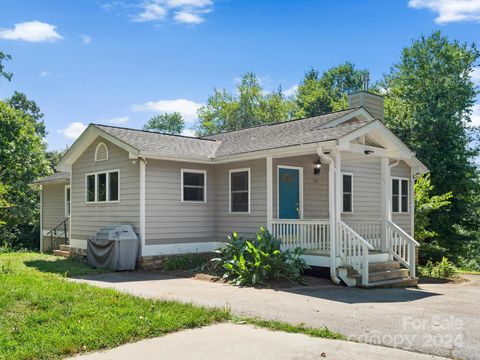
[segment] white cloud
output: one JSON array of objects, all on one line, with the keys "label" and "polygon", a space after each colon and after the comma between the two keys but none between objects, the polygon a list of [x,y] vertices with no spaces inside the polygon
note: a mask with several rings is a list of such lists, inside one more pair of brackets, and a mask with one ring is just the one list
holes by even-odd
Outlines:
[{"label": "white cloud", "polygon": [[48,71],[43,71],[41,72],[40,72],[39,76],[43,78],[50,76],[52,74]]},{"label": "white cloud", "polygon": [[[175,22],[194,25],[205,21],[204,15],[208,13],[212,10],[213,0],[146,0],[136,7],[142,10],[132,16],[133,21],[138,22],[158,22],[163,21],[169,18],[173,19]],[[112,6],[119,6],[114,4],[105,9],[110,12]]]},{"label": "white cloud", "polygon": [[480,86],[480,67],[477,67],[473,69],[471,73],[471,78],[472,80],[475,84]]},{"label": "white cloud", "polygon": [[298,84],[296,84],[292,86],[283,91],[283,94],[288,97],[294,95],[298,90]]},{"label": "white cloud", "polygon": [[83,44],[87,45],[91,43],[91,37],[87,35],[81,34],[80,37]]},{"label": "white cloud", "polygon": [[80,122],[71,122],[67,128],[58,130],[59,133],[63,134],[66,138],[74,140],[76,140],[82,133],[87,127],[87,126]]},{"label": "white cloud", "polygon": [[62,39],[62,37],[56,30],[56,26],[46,23],[38,21],[29,21],[15,24],[14,28],[8,29],[0,30],[0,38],[8,40],[17,40],[31,42],[53,42]]},{"label": "white cloud", "polygon": [[148,2],[141,5],[143,11],[133,16],[133,21],[139,22],[143,22],[163,20],[167,14],[167,10],[162,6],[156,3],[152,2]]},{"label": "white cloud", "polygon": [[165,113],[178,112],[182,115],[186,122],[192,122],[197,119],[197,110],[203,105],[189,100],[183,99],[174,99],[172,100],[167,100],[149,101],[142,104],[136,104],[131,107],[133,111],[138,112],[148,112]]},{"label": "white cloud", "polygon": [[195,131],[192,129],[185,129],[182,131],[182,135],[186,136],[195,137]]},{"label": "white cloud", "polygon": [[112,124],[124,124],[128,122],[129,121],[129,117],[125,116],[126,117],[115,117],[107,119],[105,119],[101,122],[106,122]]},{"label": "white cloud", "polygon": [[471,121],[470,125],[476,126],[480,126],[480,104],[475,104],[473,107],[473,111],[471,117]]},{"label": "white cloud", "polygon": [[461,22],[468,21],[480,21],[480,1],[476,0],[410,0],[408,4],[411,8],[421,9],[423,8],[428,9],[438,14],[434,21],[437,23]]},{"label": "white cloud", "polygon": [[197,14],[191,12],[185,11],[180,11],[175,14],[174,19],[176,22],[190,24],[198,24],[204,22],[204,18]]}]

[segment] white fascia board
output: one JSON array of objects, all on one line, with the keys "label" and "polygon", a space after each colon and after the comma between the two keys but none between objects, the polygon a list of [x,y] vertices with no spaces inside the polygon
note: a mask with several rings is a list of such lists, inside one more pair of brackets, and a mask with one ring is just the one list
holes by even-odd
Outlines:
[{"label": "white fascia board", "polygon": [[128,152],[131,159],[135,159],[138,157],[139,151],[135,148],[107,133],[95,126],[90,124],[87,128],[68,150],[66,154],[62,158],[57,165],[57,169],[61,171],[69,171],[70,167],[84,152],[95,140],[99,136]]}]

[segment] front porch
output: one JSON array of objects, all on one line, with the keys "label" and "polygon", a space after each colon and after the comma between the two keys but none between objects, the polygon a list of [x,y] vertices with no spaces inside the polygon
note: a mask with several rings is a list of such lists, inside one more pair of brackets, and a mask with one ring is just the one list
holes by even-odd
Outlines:
[{"label": "front porch", "polygon": [[[307,265],[330,267],[332,280],[338,284],[341,280],[349,286],[362,286],[367,287],[400,284],[415,285],[416,242],[411,235],[413,228],[413,169],[398,159],[362,151],[343,150],[334,145],[318,148],[317,153],[285,157],[267,158],[267,204],[268,228],[274,236],[282,240],[284,249],[302,248]],[[407,212],[397,213],[392,211],[392,176],[407,171],[408,184],[407,199],[397,200],[407,202]],[[406,225],[401,228],[395,221]]]}]

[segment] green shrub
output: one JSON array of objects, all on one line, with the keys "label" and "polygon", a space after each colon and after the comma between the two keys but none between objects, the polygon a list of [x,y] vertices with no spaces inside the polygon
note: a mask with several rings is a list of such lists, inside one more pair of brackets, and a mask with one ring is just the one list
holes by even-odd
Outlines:
[{"label": "green shrub", "polygon": [[256,285],[261,284],[265,285],[272,280],[285,279],[291,281],[301,282],[301,275],[303,271],[308,268],[305,262],[301,257],[303,251],[299,248],[292,251],[287,250],[283,251],[280,249],[281,241],[272,236],[267,230],[261,228],[254,239],[245,239],[234,233],[230,236],[224,248],[216,250],[218,257],[211,260],[216,264],[217,268],[223,270],[223,277],[231,280],[234,285]]},{"label": "green shrub", "polygon": [[420,268],[420,272],[422,276],[435,278],[446,279],[454,277],[456,275],[457,271],[456,267],[444,256],[441,261],[434,264],[432,261],[428,261],[426,265]]},{"label": "green shrub", "polygon": [[448,257],[448,249],[441,246],[437,241],[430,242],[421,242],[419,249],[419,264],[426,264],[430,261],[436,263],[442,261],[443,257]]},{"label": "green shrub", "polygon": [[209,263],[209,261],[212,257],[211,252],[210,254],[204,253],[189,253],[177,255],[167,256],[164,261],[162,268],[166,271],[189,270],[198,270],[202,268]]}]

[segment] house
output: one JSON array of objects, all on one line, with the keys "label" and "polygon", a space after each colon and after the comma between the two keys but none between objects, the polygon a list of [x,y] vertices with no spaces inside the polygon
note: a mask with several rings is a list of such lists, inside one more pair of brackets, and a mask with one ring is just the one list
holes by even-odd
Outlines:
[{"label": "house", "polygon": [[314,117],[253,127],[199,138],[164,134],[104,125],[90,124],[57,165],[62,172],[38,181],[41,186],[41,249],[47,250],[57,246],[58,239],[69,243],[61,249],[81,253],[87,247],[87,238],[114,224],[132,224],[141,242],[139,264],[145,267],[152,266],[165,255],[193,252],[208,252],[220,247],[232,231],[251,236],[262,225],[283,241],[283,248],[303,247],[306,251],[304,257],[309,265],[329,267],[334,282],[342,280],[348,285],[377,286],[387,284],[415,284],[416,243],[413,232],[414,211],[413,184],[415,176],[429,171],[415,156],[383,123],[383,98],[366,90],[348,95],[349,109]]}]

